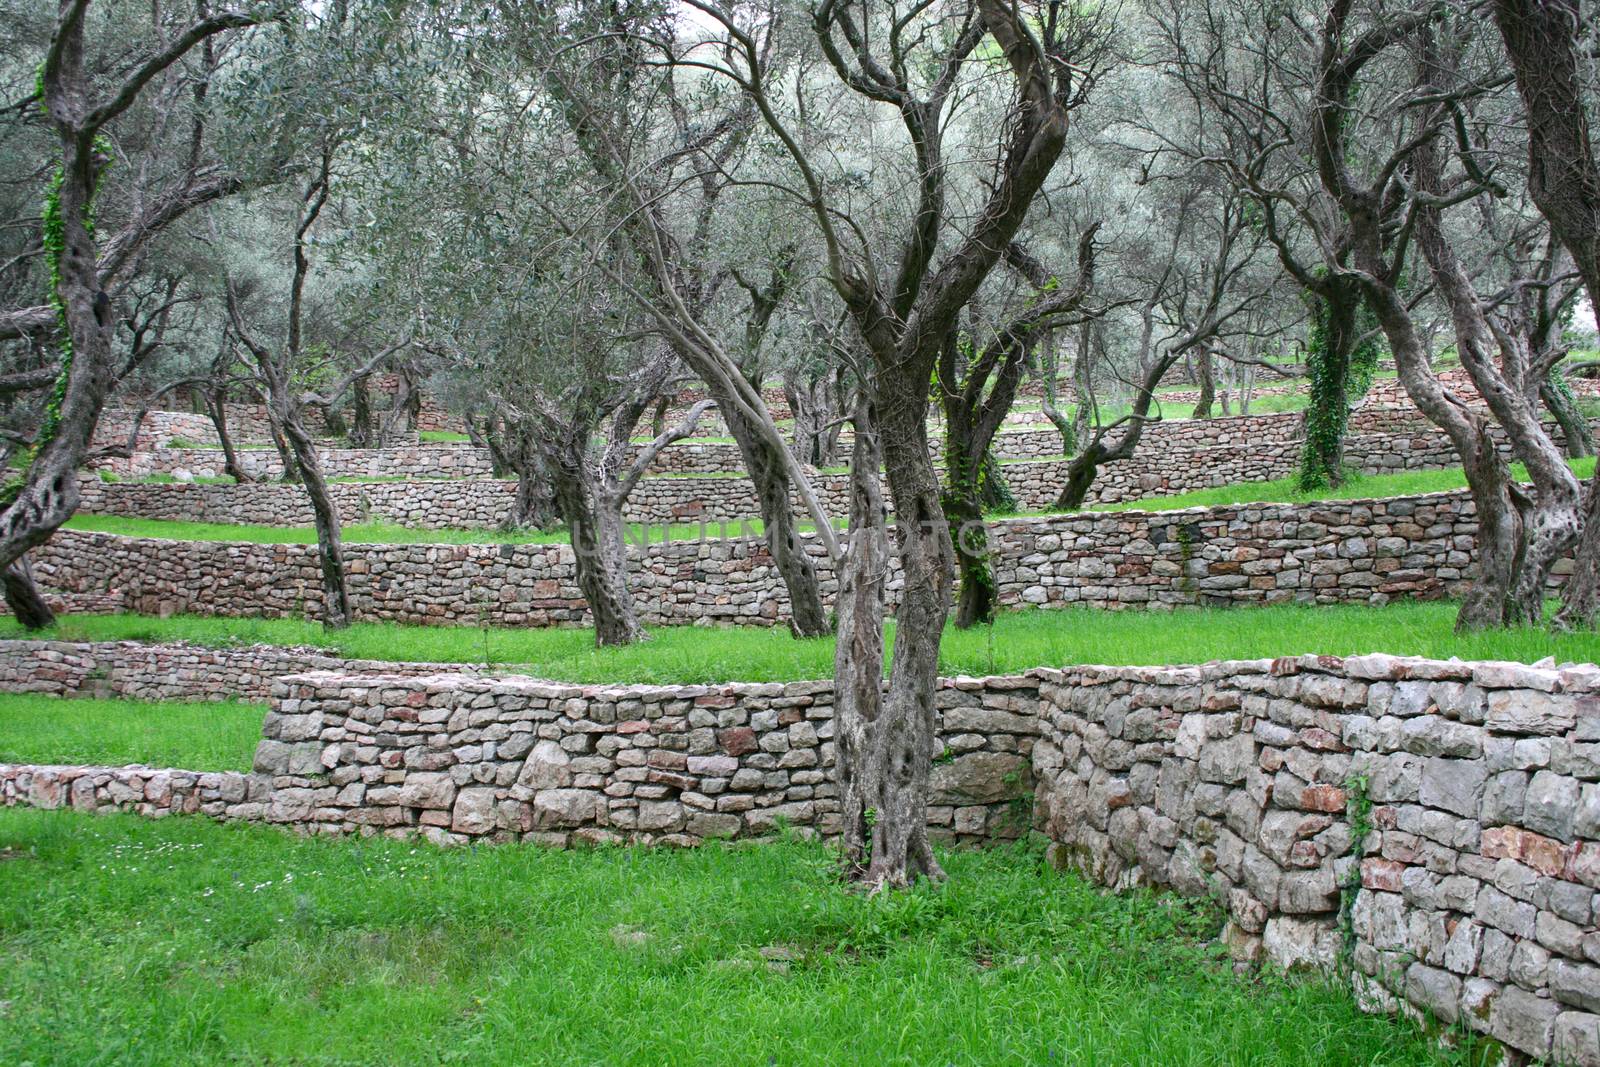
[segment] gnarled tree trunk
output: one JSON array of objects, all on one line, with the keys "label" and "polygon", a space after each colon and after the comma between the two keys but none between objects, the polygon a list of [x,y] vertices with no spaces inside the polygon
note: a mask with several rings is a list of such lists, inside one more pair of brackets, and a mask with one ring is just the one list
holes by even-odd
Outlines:
[{"label": "gnarled tree trunk", "polygon": [[928,782],[935,751],[936,699],[939,649],[950,602],[953,550],[941,504],[938,477],[931,463],[926,434],[927,380],[879,368],[877,417],[882,428],[884,466],[894,503],[896,547],[904,581],[896,616],[896,631],[888,689],[873,739],[871,764],[876,768],[878,805],[873,833],[872,854],[864,879],[871,883],[904,884],[921,877],[942,878],[944,873],[932,853],[927,831]]},{"label": "gnarled tree trunk", "polygon": [[555,498],[568,529],[575,558],[577,582],[584,595],[593,617],[597,646],[623,646],[648,638],[636,615],[628,582],[626,545],[620,505],[606,499],[583,473],[581,453],[565,455],[564,461],[553,464],[551,472]]},{"label": "gnarled tree trunk", "polygon": [[1309,394],[1304,420],[1304,438],[1298,483],[1305,490],[1343,485],[1345,479],[1343,450],[1349,411],[1348,385],[1357,335],[1361,292],[1353,282],[1325,278],[1319,290],[1305,294],[1311,306],[1312,335],[1308,342],[1307,363]]},{"label": "gnarled tree trunk", "polygon": [[1191,417],[1195,419],[1208,419],[1212,417],[1213,406],[1216,401],[1216,388],[1214,368],[1214,354],[1209,346],[1200,346],[1196,362],[1196,369],[1199,388],[1199,394]]},{"label": "gnarled tree trunk", "polygon": [[1558,378],[1555,371],[1549,379],[1539,385],[1539,397],[1560,428],[1563,438],[1563,448],[1567,458],[1582,458],[1595,454],[1595,442],[1587,419],[1579,408],[1565,381]]},{"label": "gnarled tree trunk", "polygon": [[851,465],[851,494],[848,543],[839,575],[834,683],[834,712],[837,735],[839,784],[841,800],[841,849],[849,877],[864,877],[871,865],[874,828],[883,801],[881,766],[871,758],[883,702],[884,621],[889,555],[885,525],[887,513],[881,482],[882,455],[869,406],[862,400],[853,419],[855,429]]},{"label": "gnarled tree trunk", "polygon": [[40,630],[52,626],[56,620],[55,614],[46,602],[33,579],[27,557],[23,556],[6,568],[3,575],[3,585],[5,601],[11,613],[24,628],[30,630]]},{"label": "gnarled tree trunk", "polygon": [[832,630],[824,607],[814,565],[799,532],[791,499],[789,476],[782,457],[776,455],[765,437],[757,432],[731,403],[719,403],[725,423],[739,448],[756,494],[764,526],[764,538],[789,594],[791,609],[790,626],[797,637],[824,637]]}]

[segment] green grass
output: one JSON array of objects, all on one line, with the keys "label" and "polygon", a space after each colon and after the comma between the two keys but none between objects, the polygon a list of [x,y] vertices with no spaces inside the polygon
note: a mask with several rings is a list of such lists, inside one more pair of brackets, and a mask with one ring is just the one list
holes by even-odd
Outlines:
[{"label": "green grass", "polygon": [[[1149,498],[1113,504],[1095,504],[1084,511],[1162,511],[1193,507],[1215,507],[1260,502],[1304,502],[1314,500],[1362,499],[1407,496],[1466,488],[1465,473],[1458,467],[1441,469],[1409,471],[1385,475],[1353,475],[1340,487],[1304,492],[1299,489],[1294,476],[1270,481],[1236,483],[1170,496]],[[1571,461],[1572,470],[1581,478],[1592,477],[1596,460],[1591,457]],[[1526,469],[1518,463],[1512,467],[1513,477],[1526,481]]]},{"label": "green grass", "polygon": [[[216,443],[199,442],[181,437],[172,437],[164,447],[172,449],[193,450],[201,450],[221,453],[221,445]],[[236,451],[261,451],[272,450],[276,447],[269,442],[235,442],[233,446]]]},{"label": "green grass", "polygon": [[260,740],[264,707],[232,702],[211,704],[72,699],[33,694],[0,694],[0,763],[75,763],[112,766],[132,763],[197,770],[248,770],[256,744]]},{"label": "green grass", "polygon": [[[1011,673],[1035,667],[1079,664],[1156,665],[1316,653],[1334,656],[1378,652],[1448,658],[1600,662],[1600,634],[1555,634],[1531,628],[1456,635],[1452,629],[1457,607],[1454,603],[1407,601],[1380,608],[1353,605],[1191,609],[1172,612],[1108,612],[1086,609],[1007,612],[991,628],[947,629],[941,650],[941,670],[945,675]],[[0,638],[169,641],[183,640],[214,647],[240,644],[311,645],[351,658],[499,664],[540,676],[579,683],[693,684],[742,680],[759,682],[831,677],[833,649],[832,639],[796,640],[780,629],[677,627],[654,628],[649,642],[625,648],[595,649],[592,630],[405,626],[386,623],[359,623],[336,635],[306,621],[119,615],[65,617],[52,629],[30,635],[9,618],[0,620]]]},{"label": "green grass", "polygon": [[[135,477],[124,477],[109,469],[100,469],[98,474],[101,481],[110,484],[185,484],[171,473],[157,472]],[[215,476],[197,476],[189,478],[186,483],[200,484],[227,485],[236,484],[236,480],[230,475],[217,475]]]},{"label": "green grass", "polygon": [[422,430],[417,433],[421,444],[469,443],[470,439],[466,433],[453,431]]},{"label": "green grass", "polygon": [[0,1061],[13,1064],[689,1064],[1237,1064],[1408,1065],[1469,1063],[1470,1051],[1444,1051],[1409,1023],[1359,1013],[1347,991],[1315,978],[1236,977],[1214,942],[1220,919],[1211,908],[1144,891],[1112,896],[1020,849],[944,853],[948,883],[874,897],[840,888],[823,847],[798,843],[670,849],[549,850],[518,846],[445,850],[380,839],[308,839],[265,828],[6,808],[0,814],[6,892],[0,895]]}]

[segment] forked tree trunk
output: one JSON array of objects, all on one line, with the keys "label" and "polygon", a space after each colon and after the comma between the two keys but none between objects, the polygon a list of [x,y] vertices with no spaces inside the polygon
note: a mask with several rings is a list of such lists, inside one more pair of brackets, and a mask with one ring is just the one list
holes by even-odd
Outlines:
[{"label": "forked tree trunk", "polygon": [[575,559],[576,579],[591,611],[598,647],[623,646],[649,638],[636,615],[628,582],[626,549],[620,504],[606,499],[604,493],[585,479],[581,463],[574,457],[566,457],[572,461],[553,464],[552,477],[556,500],[569,531]]},{"label": "forked tree trunk", "polygon": [[747,423],[731,403],[721,403],[720,407],[726,425],[738,445],[756,494],[764,526],[764,540],[789,593],[791,608],[790,626],[796,637],[825,637],[831,630],[813,564],[798,530],[790,493],[790,484],[783,458],[775,454],[766,439]]},{"label": "forked tree trunk", "polygon": [[1393,353],[1401,383],[1422,414],[1448,434],[1461,460],[1475,506],[1478,530],[1476,540],[1478,573],[1457,614],[1456,631],[1461,632],[1505,626],[1515,618],[1510,595],[1520,563],[1523,519],[1508,467],[1490,435],[1485,420],[1446,392],[1430,368],[1426,346],[1416,332],[1407,308],[1391,286],[1371,286],[1367,293]]},{"label": "forked tree trunk", "polygon": [[[201,21],[157,53],[127,65],[134,73],[118,85],[102,86],[84,70],[86,16],[81,5],[61,4],[45,59],[38,71],[39,104],[44,126],[56,133],[60,166],[50,209],[58,213],[60,247],[51,264],[59,306],[51,325],[63,327],[72,352],[61,394],[40,429],[38,448],[18,488],[0,511],[0,569],[8,598],[14,594],[12,572],[26,551],[46,541],[73,513],[79,501],[77,473],[118,370],[110,352],[117,318],[102,281],[93,221],[94,198],[101,173],[110,160],[102,155],[100,131],[134,102],[142,87],[200,42],[221,31],[246,24],[246,17],[231,14]],[[49,617],[36,593],[17,588],[19,617],[26,625]]]},{"label": "forked tree trunk", "polygon": [[[1528,380],[1535,358],[1496,339],[1465,269],[1446,240],[1436,210],[1422,210],[1417,215],[1415,238],[1428,264],[1440,296],[1450,310],[1463,367],[1510,442],[1512,453],[1526,467],[1533,493],[1512,481],[1501,460],[1498,472],[1507,479],[1503,495],[1515,509],[1521,524],[1503,625],[1541,621],[1547,582],[1556,561],[1578,541],[1583,522],[1582,488],[1541,421],[1537,392],[1541,380]],[[1437,192],[1438,180],[1432,152],[1420,153],[1419,185]]]},{"label": "forked tree trunk", "polygon": [[857,408],[852,452],[849,533],[836,602],[837,628],[834,679],[834,710],[837,735],[837,769],[841,800],[841,846],[847,879],[865,878],[871,865],[875,824],[882,804],[880,766],[870,758],[883,703],[884,620],[889,563],[885,505],[880,474],[882,455],[869,407],[863,402]]}]

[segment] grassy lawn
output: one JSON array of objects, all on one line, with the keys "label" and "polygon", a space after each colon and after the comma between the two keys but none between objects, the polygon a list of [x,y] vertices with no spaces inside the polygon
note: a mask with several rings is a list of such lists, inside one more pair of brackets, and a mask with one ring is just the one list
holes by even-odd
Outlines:
[{"label": "grassy lawn", "polygon": [[1236,977],[1214,944],[1220,920],[1210,908],[1143,891],[1113,897],[1021,850],[945,854],[947,884],[870,897],[839,888],[826,850],[800,842],[688,850],[491,848],[443,850],[378,839],[326,840],[186,818],[159,821],[13,809],[0,811],[0,854],[8,890],[0,896],[0,1057],[5,1063],[512,1064],[1237,1064],[1412,1065],[1468,1062],[1467,1051],[1443,1051],[1409,1024],[1359,1013],[1348,993],[1316,978]]},{"label": "grassy lawn", "polygon": [[465,432],[453,431],[423,430],[418,433],[420,444],[443,444],[470,443],[470,438]]},{"label": "grassy lawn", "polygon": [[[947,630],[941,651],[941,670],[946,675],[1018,672],[1032,667],[1080,664],[1153,665],[1314,653],[1336,655],[1381,652],[1449,658],[1600,662],[1600,634],[1552,634],[1537,628],[1454,635],[1455,603],[1408,601],[1381,608],[1351,606],[1200,609],[1171,612],[1106,612],[1089,609],[1007,612],[990,628]],[[628,648],[595,649],[592,630],[404,626],[384,623],[358,623],[340,634],[326,634],[318,624],[302,621],[120,615],[68,617],[39,637],[68,640],[184,640],[211,646],[241,644],[314,645],[351,658],[502,664],[543,677],[582,683],[692,684],[729,681],[773,681],[832,677],[833,642],[829,639],[798,641],[781,629],[676,627],[653,629],[651,641]],[[30,637],[9,618],[0,621],[0,637]]]},{"label": "grassy lawn", "polygon": [[75,763],[101,765],[140,763],[156,767],[172,766],[195,770],[249,770],[256,743],[260,740],[264,707],[234,702],[211,704],[66,699],[36,694],[0,694],[0,763]]},{"label": "grassy lawn", "polygon": [[[1235,483],[1174,495],[1110,504],[1095,504],[1084,511],[1163,511],[1194,507],[1211,507],[1263,502],[1305,502],[1315,500],[1339,500],[1395,497],[1447,491],[1466,488],[1464,472],[1457,467],[1443,469],[1410,471],[1384,475],[1353,475],[1340,487],[1304,492],[1299,489],[1293,476],[1269,481]],[[1581,479],[1593,475],[1595,458],[1572,460],[1569,465]],[[1514,477],[1526,481],[1526,469],[1517,463],[1511,469]]]}]

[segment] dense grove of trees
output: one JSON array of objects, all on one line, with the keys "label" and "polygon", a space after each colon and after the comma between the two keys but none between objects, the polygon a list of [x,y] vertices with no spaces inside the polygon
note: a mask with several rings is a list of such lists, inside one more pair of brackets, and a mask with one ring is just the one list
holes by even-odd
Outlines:
[{"label": "dense grove of trees", "polygon": [[[1032,382],[1070,460],[1058,506],[1081,507],[1105,463],[1135,457],[1175,374],[1199,389],[1194,417],[1245,409],[1259,384],[1294,378],[1308,397],[1302,485],[1340,482],[1346,420],[1381,363],[1391,361],[1407,396],[1459,451],[1479,516],[1478,578],[1459,615],[1462,628],[1543,623],[1549,572],[1562,555],[1577,557],[1552,626],[1592,627],[1600,610],[1600,488],[1575,477],[1566,460],[1594,447],[1566,380],[1600,298],[1600,175],[1591,130],[1600,43],[1581,0],[1391,3],[1374,0],[1141,0],[1095,7],[1048,0],[332,0],[172,0],[150,5],[2,0],[0,233],[0,563],[8,605],[29,626],[52,621],[25,561],[76,509],[78,476],[107,403],[158,405],[180,388],[211,412],[236,475],[225,402],[263,402],[287,472],[311,498],[331,627],[351,621],[338,522],[318,456],[323,427],[378,445],[414,420],[422,391],[449,404],[519,487],[511,524],[567,527],[602,645],[644,640],[627,585],[623,507],[651,459],[716,409],[751,476],[797,638],[837,633],[838,731],[847,859],[853,876],[888,885],[939,873],[924,832],[939,636],[945,624],[982,625],[995,610],[981,517],[1009,499],[992,439]],[[813,488],[816,467],[844,461],[852,479],[848,532],[837,532]],[[891,553],[901,564],[897,638],[884,685],[885,590]],[[810,548],[819,547],[841,578],[836,611],[825,610]],[[1458,365],[1478,395],[1465,398],[1440,376],[1441,356]],[[763,396],[780,386],[795,417],[780,424]],[[671,399],[692,385],[709,398],[684,414]],[[399,384],[373,410],[377,375]]]}]

